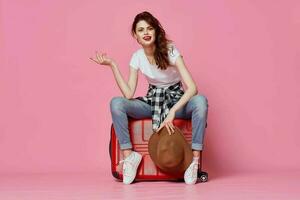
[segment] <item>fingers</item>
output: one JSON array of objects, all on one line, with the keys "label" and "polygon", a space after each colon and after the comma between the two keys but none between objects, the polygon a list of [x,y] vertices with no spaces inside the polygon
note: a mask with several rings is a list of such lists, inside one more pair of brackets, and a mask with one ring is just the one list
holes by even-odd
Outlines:
[{"label": "fingers", "polygon": [[173,122],[168,122],[166,125],[166,126],[168,130],[169,135],[172,135],[170,134],[174,133],[174,127],[172,123]]},{"label": "fingers", "polygon": [[96,57],[101,64],[103,62],[103,58],[101,54],[100,56],[96,50]]},{"label": "fingers", "polygon": [[102,62],[106,60],[106,55],[108,54],[104,53],[101,53],[100,56],[99,56],[102,61]]},{"label": "fingers", "polygon": [[168,122],[166,125],[167,130],[169,135],[171,135],[172,132],[170,128]]},{"label": "fingers", "polygon": [[95,51],[96,57],[97,58],[94,58],[90,57],[90,59],[98,64],[101,64],[105,61],[106,57],[107,54],[105,53],[98,53],[98,51]]},{"label": "fingers", "polygon": [[168,124],[170,128],[170,129],[172,132],[173,134],[175,130],[173,123],[171,122],[170,122]]},{"label": "fingers", "polygon": [[158,133],[164,126],[164,123],[162,123],[159,128],[158,128],[156,132]]},{"label": "fingers", "polygon": [[98,64],[99,64],[99,61],[91,57],[90,58],[90,59]]},{"label": "fingers", "polygon": [[156,132],[158,133],[164,126],[166,127],[169,135],[170,135],[175,132],[175,128],[172,122],[163,122],[157,130]]}]

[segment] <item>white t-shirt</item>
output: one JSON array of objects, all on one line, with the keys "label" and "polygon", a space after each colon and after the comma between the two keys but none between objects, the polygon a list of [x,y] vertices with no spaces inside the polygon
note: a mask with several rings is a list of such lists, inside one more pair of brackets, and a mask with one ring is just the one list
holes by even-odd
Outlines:
[{"label": "white t-shirt", "polygon": [[135,69],[139,71],[139,68],[146,78],[149,84],[156,85],[154,86],[161,87],[167,87],[176,83],[180,81],[181,79],[180,73],[178,71],[176,65],[175,67],[175,62],[177,58],[180,54],[178,50],[175,46],[176,45],[172,44],[173,48],[173,52],[171,46],[170,46],[168,54],[170,63],[171,66],[168,66],[166,70],[164,70],[158,69],[157,65],[154,65],[150,64],[147,58],[143,48],[138,49],[136,52],[134,52],[131,58],[129,66]]}]

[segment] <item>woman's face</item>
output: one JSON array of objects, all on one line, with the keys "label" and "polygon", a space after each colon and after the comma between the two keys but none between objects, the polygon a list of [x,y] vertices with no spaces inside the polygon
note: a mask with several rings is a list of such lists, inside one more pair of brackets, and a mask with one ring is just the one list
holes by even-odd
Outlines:
[{"label": "woman's face", "polygon": [[138,43],[142,45],[143,46],[150,46],[154,44],[155,38],[155,29],[145,21],[143,19],[136,24],[135,35],[136,40],[137,38]]}]

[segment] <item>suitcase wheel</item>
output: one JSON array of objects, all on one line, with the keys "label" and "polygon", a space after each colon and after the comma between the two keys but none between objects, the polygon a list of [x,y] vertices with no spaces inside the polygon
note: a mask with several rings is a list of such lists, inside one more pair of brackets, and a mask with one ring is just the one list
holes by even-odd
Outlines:
[{"label": "suitcase wheel", "polygon": [[200,180],[200,182],[207,182],[208,180],[208,173],[206,172],[200,171],[202,172],[199,172],[198,176]]}]

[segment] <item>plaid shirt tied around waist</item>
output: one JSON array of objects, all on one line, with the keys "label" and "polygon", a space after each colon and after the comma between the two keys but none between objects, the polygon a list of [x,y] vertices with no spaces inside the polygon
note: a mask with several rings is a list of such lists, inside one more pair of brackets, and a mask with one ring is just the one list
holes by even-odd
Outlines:
[{"label": "plaid shirt tied around waist", "polygon": [[140,100],[150,105],[151,106],[152,118],[152,127],[153,131],[156,131],[167,116],[170,110],[180,99],[184,93],[184,92],[181,81],[177,83],[170,86],[166,88],[160,88],[150,84],[149,85],[147,93],[145,97],[137,97],[136,99]]}]

